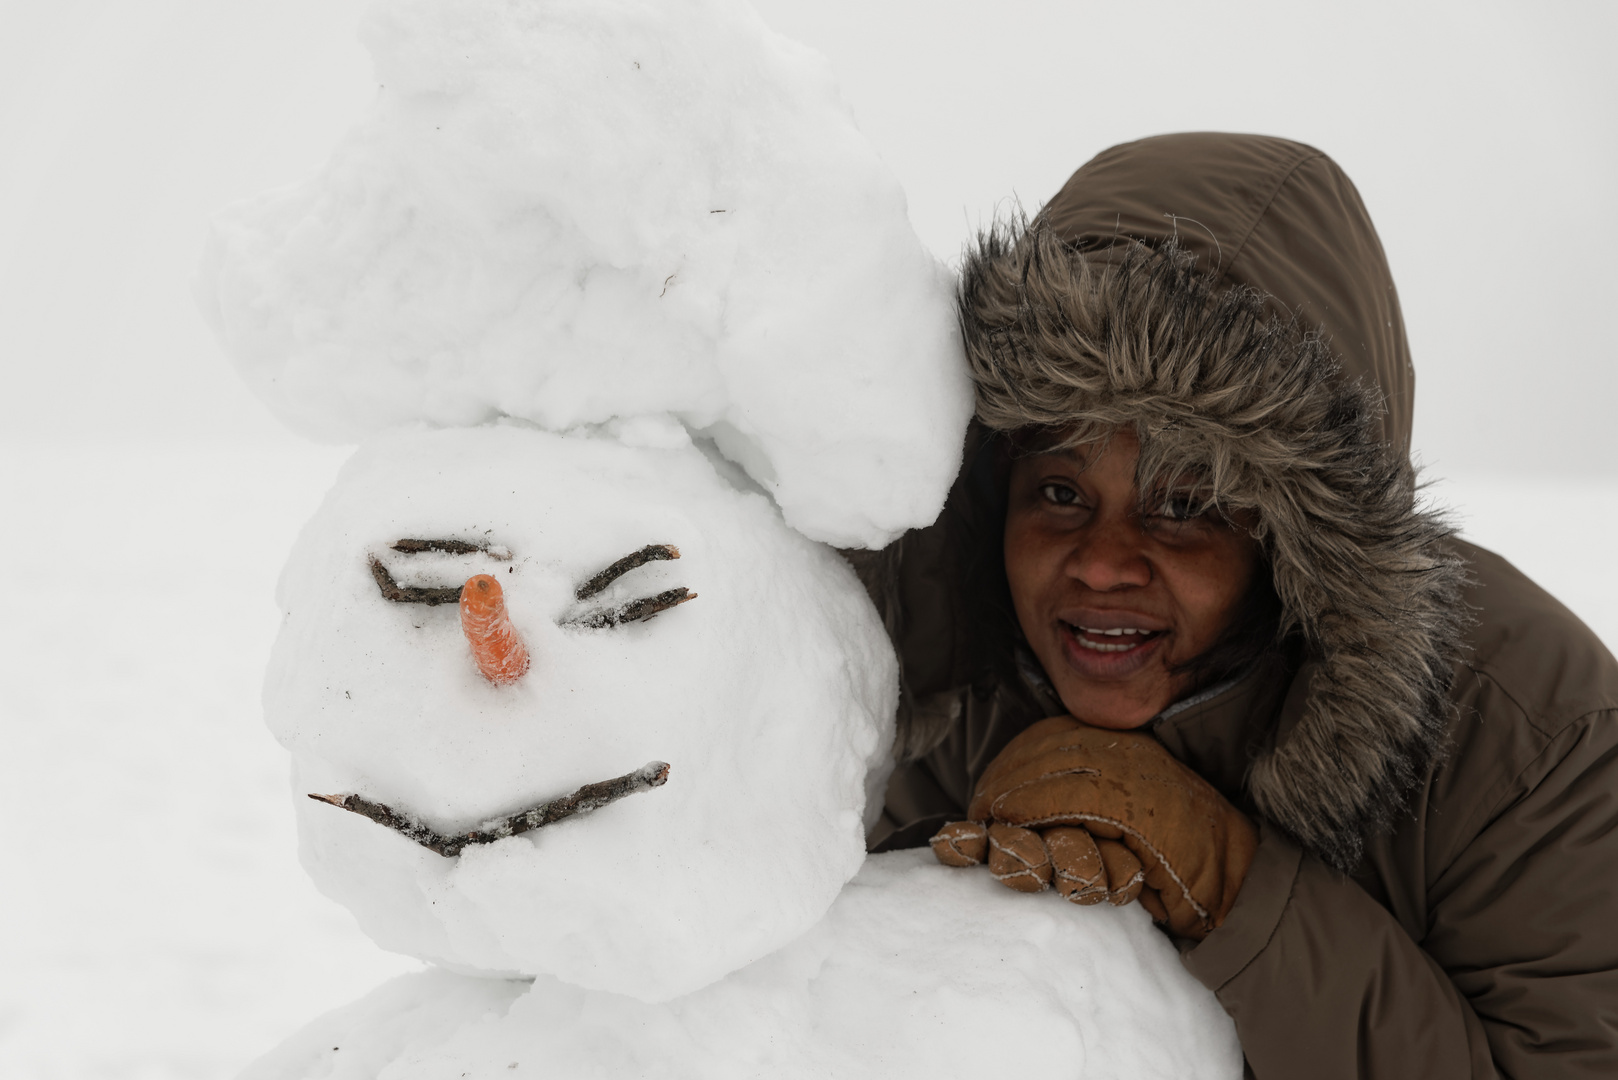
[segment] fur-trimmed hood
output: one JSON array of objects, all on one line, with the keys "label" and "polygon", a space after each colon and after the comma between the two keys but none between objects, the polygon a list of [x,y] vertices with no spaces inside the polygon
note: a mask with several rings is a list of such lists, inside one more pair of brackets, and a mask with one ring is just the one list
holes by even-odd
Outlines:
[{"label": "fur-trimmed hood", "polygon": [[1306,146],[1262,137],[1202,134],[1160,137],[1111,149],[1084,167],[1031,222],[1012,221],[987,232],[966,259],[961,288],[961,321],[982,425],[1001,432],[1043,426],[1076,444],[1130,426],[1141,438],[1141,491],[1166,475],[1198,478],[1205,496],[1229,511],[1251,511],[1282,609],[1281,634],[1300,642],[1314,672],[1302,713],[1283,740],[1253,761],[1246,786],[1255,808],[1334,866],[1353,867],[1366,834],[1387,824],[1441,747],[1447,686],[1466,622],[1458,593],[1466,571],[1443,543],[1450,529],[1419,504],[1407,447],[1414,380],[1392,280],[1374,230],[1353,186],[1329,158]]}]

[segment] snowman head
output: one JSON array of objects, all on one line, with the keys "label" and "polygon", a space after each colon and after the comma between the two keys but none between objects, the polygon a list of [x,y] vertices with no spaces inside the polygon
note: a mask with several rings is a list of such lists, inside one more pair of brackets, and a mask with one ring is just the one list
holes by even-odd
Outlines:
[{"label": "snowman head", "polygon": [[[299,798],[304,863],[321,888],[350,907],[381,945],[472,970],[554,974],[570,982],[654,1000],[689,991],[781,945],[818,917],[862,859],[867,777],[878,774],[890,737],[896,671],[882,628],[854,577],[834,553],[785,527],[766,497],[731,485],[677,427],[661,448],[505,426],[384,436],[360,449],[299,541],[279,587],[285,616],[264,699],[270,726],[293,754],[299,792],[357,794],[448,837],[659,760],[668,764],[667,783],[591,812],[446,857],[362,816]],[[390,601],[379,586],[373,560],[401,591],[450,587],[482,573],[495,577],[529,658],[526,673],[495,683],[476,666],[456,605]],[[649,542],[673,543],[680,558],[646,561],[581,602],[581,584]],[[697,598],[627,622],[604,617],[683,587]],[[395,551],[400,539],[452,540],[451,550]]]}]

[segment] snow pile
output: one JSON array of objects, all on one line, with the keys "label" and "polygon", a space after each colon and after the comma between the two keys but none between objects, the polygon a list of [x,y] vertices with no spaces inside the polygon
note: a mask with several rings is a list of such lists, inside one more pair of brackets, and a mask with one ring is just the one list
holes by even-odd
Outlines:
[{"label": "snow pile", "polygon": [[677,1002],[652,1004],[571,987],[553,980],[494,982],[434,971],[395,979],[355,1004],[317,1020],[250,1068],[241,1080],[358,1080],[382,1074],[392,1080],[453,1076],[680,1077],[817,1077],[930,1080],[1002,1076],[1233,1078],[1242,1076],[1242,1058],[1233,1025],[1215,999],[1182,970],[1173,948],[1138,906],[1076,908],[1053,895],[1014,895],[981,871],[938,867],[926,851],[872,857],[817,928],[785,949]]},{"label": "snow pile", "polygon": [[844,546],[877,546],[936,516],[957,465],[971,398],[954,328],[951,281],[911,232],[900,188],[855,127],[821,57],[770,32],[744,0],[389,0],[362,27],[383,86],[373,108],[314,181],[237,207],[218,220],[200,288],[204,306],[248,380],[287,423],[321,437],[351,441],[416,419],[448,427],[516,416],[556,431],[615,418],[667,412],[711,439],[779,502],[788,523],[814,538]]},{"label": "snow pile", "polygon": [[[284,618],[265,686],[267,722],[292,753],[303,862],[320,889],[349,907],[382,946],[466,969],[552,975],[581,986],[657,1001],[695,989],[785,944],[818,920],[862,860],[867,786],[882,784],[896,696],[896,664],[881,625],[851,570],[836,554],[787,528],[764,496],[727,483],[682,427],[669,421],[603,436],[549,434],[514,424],[379,436],[357,452],[296,545],[278,590]],[[304,798],[302,793],[359,794],[451,835],[656,761],[670,763],[668,783],[585,815],[445,858],[360,815]],[[402,587],[457,587],[476,573],[496,574],[533,666],[516,684],[495,687],[476,671],[455,603],[434,606],[385,600],[369,565],[374,556]],[[571,620],[682,585],[699,596],[647,620],[588,630]],[[576,588],[611,563],[654,542],[677,546],[681,558],[642,565],[583,603]],[[405,539],[454,539],[490,548],[473,554],[399,553],[392,546]]]}]

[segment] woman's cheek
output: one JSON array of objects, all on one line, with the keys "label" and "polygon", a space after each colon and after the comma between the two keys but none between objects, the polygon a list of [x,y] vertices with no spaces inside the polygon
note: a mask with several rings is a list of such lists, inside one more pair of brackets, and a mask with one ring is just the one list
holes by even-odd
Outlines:
[{"label": "woman's cheek", "polygon": [[1257,544],[1243,533],[1222,529],[1192,551],[1181,551],[1176,558],[1164,559],[1161,565],[1172,569],[1171,592],[1175,594],[1185,622],[1183,646],[1174,662],[1188,660],[1213,646],[1234,620],[1251,583],[1258,559]]}]

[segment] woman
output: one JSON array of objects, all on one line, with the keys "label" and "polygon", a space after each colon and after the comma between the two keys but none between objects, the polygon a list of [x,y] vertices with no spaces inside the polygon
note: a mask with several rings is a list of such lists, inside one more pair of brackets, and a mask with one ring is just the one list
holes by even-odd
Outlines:
[{"label": "woman", "polygon": [[988,234],[964,267],[961,319],[979,402],[965,470],[938,525],[910,535],[864,568],[905,661],[901,758],[872,849],[936,844],[944,857],[971,862],[993,830],[992,866],[1009,885],[1037,888],[1052,879],[1074,900],[1140,898],[1182,947],[1185,962],[1231,1012],[1256,1077],[1618,1076],[1618,662],[1571,613],[1498,557],[1462,542],[1417,503],[1408,447],[1414,380],[1395,292],[1378,239],[1353,185],[1324,154],[1283,139],[1192,133],[1115,146],[1085,165],[1033,221]]}]

